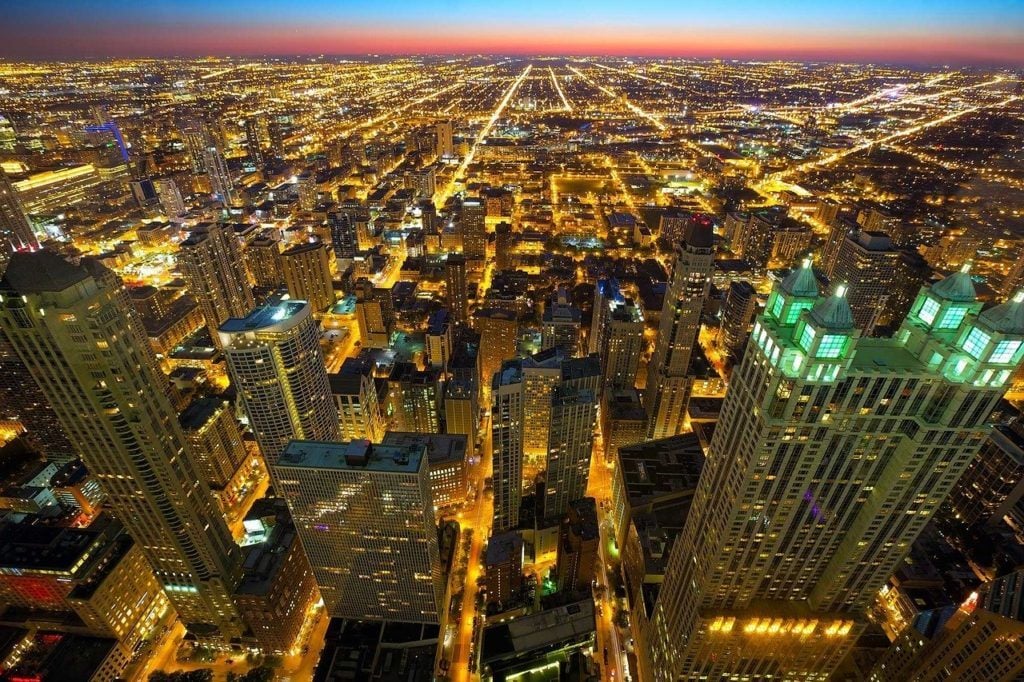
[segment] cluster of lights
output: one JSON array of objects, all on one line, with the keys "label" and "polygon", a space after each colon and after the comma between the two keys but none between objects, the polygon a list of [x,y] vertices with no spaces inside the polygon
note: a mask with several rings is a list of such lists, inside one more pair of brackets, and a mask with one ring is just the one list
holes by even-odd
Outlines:
[{"label": "cluster of lights", "polygon": [[735,616],[716,616],[709,626],[709,632],[727,634],[741,627],[743,632],[748,635],[785,635],[806,636],[812,634],[821,626],[826,637],[837,637],[846,636],[852,629],[854,622],[849,620],[822,621],[818,619],[790,619],[765,617],[761,618],[753,618],[741,623]]}]

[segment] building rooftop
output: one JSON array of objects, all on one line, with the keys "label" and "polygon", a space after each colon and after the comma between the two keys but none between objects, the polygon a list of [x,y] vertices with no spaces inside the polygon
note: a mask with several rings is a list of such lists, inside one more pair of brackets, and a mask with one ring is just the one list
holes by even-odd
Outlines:
[{"label": "building rooftop", "polygon": [[278,467],[312,468],[334,470],[368,471],[382,473],[412,474],[418,472],[425,458],[426,448],[421,445],[403,447],[387,445],[375,445],[365,440],[346,442],[305,441],[293,440],[286,446],[277,463]]},{"label": "building rooftop", "polygon": [[407,449],[412,448],[425,448],[429,465],[435,465],[447,462],[465,460],[468,441],[467,436],[462,434],[430,434],[411,432],[388,431],[384,436],[381,445]]},{"label": "building rooftop", "polygon": [[488,566],[495,566],[508,562],[517,554],[522,554],[524,542],[518,531],[509,531],[494,535],[489,538],[485,555],[485,564]]},{"label": "building rooftop", "polygon": [[511,656],[516,656],[565,643],[588,639],[596,629],[594,605],[592,599],[587,599],[487,627],[483,633],[482,658],[485,665],[492,661],[505,659]]},{"label": "building rooftop", "polygon": [[44,249],[36,252],[18,251],[11,255],[3,280],[10,288],[22,294],[26,294],[62,291],[88,278],[91,274],[83,267],[74,265],[55,253]]},{"label": "building rooftop", "polygon": [[192,431],[197,430],[203,427],[215,413],[225,405],[225,401],[219,398],[211,396],[205,396],[192,401],[179,416],[179,422],[183,429],[187,431]]},{"label": "building rooftop", "polygon": [[690,433],[619,448],[619,465],[630,506],[634,508],[651,504],[660,499],[694,494],[705,459],[698,436]]},{"label": "building rooftop", "polygon": [[231,318],[225,321],[218,330],[222,334],[227,334],[260,331],[283,331],[289,329],[309,315],[309,303],[299,300],[284,300],[277,303],[259,307],[243,318]]}]

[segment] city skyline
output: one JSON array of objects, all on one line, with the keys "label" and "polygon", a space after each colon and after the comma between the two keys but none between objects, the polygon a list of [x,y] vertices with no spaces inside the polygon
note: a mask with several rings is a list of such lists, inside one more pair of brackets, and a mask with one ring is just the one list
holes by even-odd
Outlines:
[{"label": "city skyline", "polygon": [[98,1],[71,3],[61,0],[47,1],[5,8],[8,20],[0,31],[0,59],[88,59],[122,57],[433,55],[502,54],[521,56],[577,56],[581,55],[857,62],[927,65],[1024,65],[1024,5],[1000,0],[972,3],[948,1],[891,4],[874,0],[851,7],[835,2],[767,5],[746,0],[715,8],[653,0],[622,6],[608,1],[547,3],[500,0],[481,7],[455,1],[439,5],[420,1],[346,5],[320,1],[287,8],[262,0],[244,3],[234,0],[212,7],[196,1],[137,4]]}]

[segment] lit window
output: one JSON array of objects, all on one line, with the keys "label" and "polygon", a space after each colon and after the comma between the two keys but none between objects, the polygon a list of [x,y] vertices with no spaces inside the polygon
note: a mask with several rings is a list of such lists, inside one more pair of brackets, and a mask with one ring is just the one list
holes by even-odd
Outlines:
[{"label": "lit window", "polygon": [[1005,340],[998,343],[989,359],[990,362],[1002,364],[1010,363],[1022,344],[1022,342],[1017,340]]},{"label": "lit window", "polygon": [[934,322],[937,313],[940,307],[938,303],[934,299],[926,298],[918,314],[921,320],[930,325]]},{"label": "lit window", "polygon": [[815,330],[809,325],[805,325],[800,338],[800,345],[805,351],[809,351],[815,337]]},{"label": "lit window", "polygon": [[962,306],[956,306],[948,309],[937,326],[937,329],[957,329],[967,313],[967,308]]},{"label": "lit window", "polygon": [[990,336],[976,327],[972,327],[963,344],[963,350],[976,359],[980,359],[982,353],[990,340]]},{"label": "lit window", "polygon": [[796,301],[791,306],[784,321],[785,325],[795,324],[803,310],[813,308],[813,302],[807,301]]},{"label": "lit window", "polygon": [[783,296],[777,295],[773,304],[771,311],[772,316],[778,319],[781,314],[785,302]]},{"label": "lit window", "polygon": [[823,358],[836,358],[841,357],[846,348],[848,338],[844,335],[827,334],[823,336],[816,352],[816,357]]}]

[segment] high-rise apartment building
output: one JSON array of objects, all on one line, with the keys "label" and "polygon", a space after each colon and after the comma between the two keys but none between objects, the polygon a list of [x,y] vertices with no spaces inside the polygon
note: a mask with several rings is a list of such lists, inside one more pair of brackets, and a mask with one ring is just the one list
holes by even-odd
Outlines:
[{"label": "high-rise apartment building", "polygon": [[246,150],[250,160],[257,169],[262,169],[265,164],[265,158],[263,150],[263,145],[261,141],[260,126],[261,120],[257,117],[251,116],[245,120],[244,126]]},{"label": "high-rise apartment building", "polygon": [[344,211],[332,211],[327,213],[327,218],[331,236],[332,248],[337,259],[350,259],[355,257],[359,247],[356,222],[350,212]]},{"label": "high-rise apartment building", "polygon": [[438,157],[454,157],[453,126],[452,121],[439,121],[435,127],[435,152]]},{"label": "high-rise apartment building", "polygon": [[[520,360],[507,361],[493,377],[491,393],[492,415],[494,506],[494,529],[501,530],[515,528],[519,521],[519,507],[524,486],[543,470],[562,482],[562,491],[575,491],[580,483],[575,474],[583,457],[589,458],[589,451],[584,455],[582,451],[587,438],[592,439],[597,397],[600,393],[600,363],[597,355],[580,358],[567,358],[564,349],[554,348]],[[562,506],[557,486],[553,495],[554,508]],[[554,461],[550,459],[552,443],[556,444]],[[590,433],[585,432],[589,420]]]},{"label": "high-rise apartment building", "polygon": [[184,277],[190,292],[201,308],[213,341],[218,342],[217,330],[221,323],[232,317],[244,317],[254,306],[254,300],[248,282],[240,248],[231,225],[218,223],[205,223],[197,226],[181,244],[178,254],[178,266]]},{"label": "high-rise apartment building", "polygon": [[462,324],[467,322],[469,313],[468,302],[468,290],[466,258],[460,255],[450,254],[447,258],[445,267],[446,293],[448,306],[456,322]]},{"label": "high-rise apartment building", "polygon": [[21,202],[16,190],[10,182],[5,172],[0,167],[0,274],[9,257],[9,253],[14,250],[37,245],[32,225]]},{"label": "high-rise apartment building", "polygon": [[777,285],[755,327],[743,360],[733,375],[689,515],[671,553],[648,634],[652,679],[745,676],[826,679],[864,627],[864,612],[985,441],[987,418],[1024,355],[1024,295],[983,311],[969,276],[962,271],[922,290],[894,338],[861,338],[841,286],[832,296],[822,298],[808,263]]},{"label": "high-rise apartment building", "polygon": [[450,312],[445,309],[439,309],[430,315],[426,336],[426,349],[427,361],[430,366],[438,369],[443,373],[447,372],[448,365],[453,351],[453,326],[450,320]]},{"label": "high-rise apartment building", "polygon": [[844,239],[839,248],[830,276],[831,282],[845,284],[848,288],[846,296],[853,314],[855,324],[866,335],[870,335],[877,324],[888,324],[889,297],[894,293],[900,256],[894,249],[889,237],[883,233],[863,230]]},{"label": "high-rise apartment building", "polygon": [[544,516],[548,519],[557,519],[567,512],[570,503],[584,497],[589,477],[591,454],[593,450],[597,411],[597,394],[592,389],[581,389],[568,384],[554,388],[551,394],[551,412],[545,478]]},{"label": "high-rise apartment building", "polygon": [[337,440],[339,423],[319,342],[319,329],[308,302],[288,300],[258,308],[245,317],[228,319],[220,328],[219,333],[230,375],[261,451],[268,464],[272,464],[291,439]]},{"label": "high-rise apartment building", "polygon": [[483,308],[475,311],[473,317],[475,329],[480,335],[480,343],[479,350],[481,370],[481,383],[490,387],[493,376],[501,367],[503,362],[516,357],[517,351],[519,329],[517,315],[512,311],[496,308]]},{"label": "high-rise apartment building", "polygon": [[678,434],[682,428],[692,382],[688,374],[693,347],[697,340],[703,307],[709,291],[713,264],[713,236],[710,226],[691,222],[687,227],[684,238],[677,246],[675,264],[661,313],[660,324],[654,352],[649,362],[644,405],[648,408],[650,438],[659,439]]},{"label": "high-rise apartment building", "polygon": [[375,443],[380,442],[386,432],[386,425],[380,409],[376,387],[372,371],[372,363],[349,357],[343,363],[339,371],[329,376],[331,391],[339,417],[339,439],[346,441],[365,438]]},{"label": "high-rise apartment building", "polygon": [[730,283],[721,311],[721,320],[719,334],[719,344],[730,356],[737,357],[746,344],[746,340],[755,314],[757,303],[756,292],[751,284],[744,280],[738,280]]},{"label": "high-rise apartment building", "polygon": [[412,362],[396,362],[388,379],[388,408],[390,421],[393,425],[393,430],[428,434],[440,432],[439,412],[441,393],[441,379],[440,370],[433,368],[419,370]]},{"label": "high-rise apartment building", "polygon": [[327,245],[318,239],[309,242],[298,244],[283,251],[280,255],[280,261],[285,283],[291,299],[308,301],[315,316],[321,315],[335,304],[335,300],[330,265],[330,259]]},{"label": "high-rise apartment building", "polygon": [[281,261],[280,250],[280,241],[271,234],[261,234],[254,238],[245,248],[244,257],[250,275],[255,286],[267,288],[277,288],[285,282]]},{"label": "high-rise apartment building", "polygon": [[977,457],[973,460],[950,494],[944,505],[943,515],[948,516],[967,526],[983,523],[998,523],[1012,512],[1024,496],[1024,424],[1018,419],[1010,423],[996,425],[989,434]]},{"label": "high-rise apartment building", "polygon": [[231,403],[216,397],[206,396],[195,400],[179,415],[179,422],[196,455],[196,460],[206,481],[215,491],[224,489],[244,462],[247,455],[241,432],[235,418]]},{"label": "high-rise apartment building", "polygon": [[479,419],[479,392],[475,383],[462,378],[453,378],[445,383],[443,395],[443,404],[444,428],[446,434],[461,434],[467,436],[467,454],[472,457],[475,453]]},{"label": "high-rise apartment building", "polygon": [[486,210],[484,201],[479,198],[467,198],[462,200],[459,216],[459,225],[462,235],[463,247],[462,252],[467,261],[480,261],[479,266],[486,257],[487,238],[486,223]]},{"label": "high-rise apartment building", "polygon": [[589,344],[590,352],[600,354],[604,387],[612,390],[632,388],[635,384],[640,359],[646,347],[644,336],[644,318],[642,310],[629,298],[622,295],[615,279],[601,279],[595,287],[595,298]]},{"label": "high-rise apartment building", "polygon": [[212,626],[224,639],[236,635],[241,628],[230,595],[240,571],[240,553],[220,515],[168,397],[166,383],[120,280],[109,270],[88,258],[76,266],[47,251],[14,254],[1,287],[0,325],[43,392],[92,475],[96,476],[107,494],[110,507],[140,545],[184,622]]},{"label": "high-rise apartment building", "polygon": [[444,590],[425,446],[404,447],[373,445],[366,441],[343,443],[293,441],[272,466],[280,492],[288,504],[329,614],[333,617],[437,623]]},{"label": "high-rise apartment building", "polygon": [[187,210],[184,200],[176,182],[170,178],[158,178],[153,180],[153,185],[161,208],[166,215],[171,218],[176,218],[185,214]]},{"label": "high-rise apartment building", "polygon": [[356,316],[362,342],[364,346],[372,348],[386,348],[390,343],[395,321],[394,308],[390,288],[375,287],[370,281],[365,279],[357,282],[355,287],[356,301]]},{"label": "high-rise apartment building", "polygon": [[579,351],[582,314],[579,308],[573,305],[565,288],[559,287],[545,307],[542,320],[542,329],[541,344],[542,350],[559,346],[564,347],[570,355],[577,355]]}]

